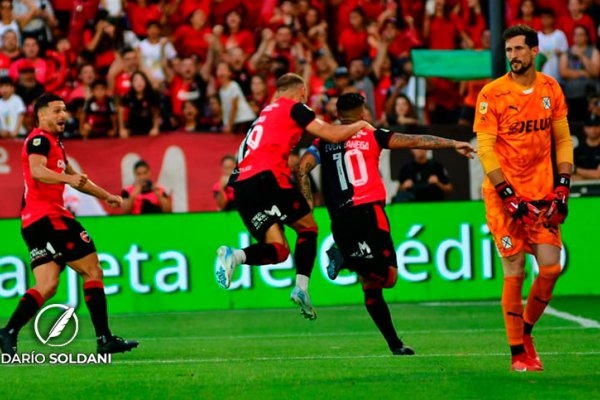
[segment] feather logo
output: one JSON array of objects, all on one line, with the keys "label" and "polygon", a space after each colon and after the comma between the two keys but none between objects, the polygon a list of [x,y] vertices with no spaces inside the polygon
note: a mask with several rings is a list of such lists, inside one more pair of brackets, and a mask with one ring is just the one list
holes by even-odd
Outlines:
[{"label": "feather logo", "polygon": [[[36,317],[34,327],[36,335],[40,341],[43,344],[55,347],[60,347],[65,346],[75,339],[78,332],[78,319],[75,313],[75,308],[59,304],[52,304],[54,305],[49,305],[40,311]],[[40,334],[39,324],[40,318],[43,314],[51,308],[59,308],[65,310],[56,321],[50,330],[46,338]],[[71,338],[67,341],[63,343],[48,343],[51,339],[60,337],[71,320],[73,320],[75,324],[74,332]]]}]

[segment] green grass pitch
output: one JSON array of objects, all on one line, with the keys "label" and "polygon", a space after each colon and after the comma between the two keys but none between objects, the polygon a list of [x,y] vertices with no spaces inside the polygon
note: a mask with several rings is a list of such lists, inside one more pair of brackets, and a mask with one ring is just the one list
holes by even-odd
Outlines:
[{"label": "green grass pitch", "polygon": [[[509,358],[499,304],[482,302],[454,304],[392,304],[391,309],[395,324],[405,342],[417,351],[414,357],[395,357],[390,354],[383,340],[362,306],[320,308],[318,321],[312,322],[302,319],[296,309],[281,309],[111,316],[112,328],[116,334],[141,340],[140,347],[131,353],[114,356],[112,365],[58,365],[0,366],[0,398],[5,399],[262,399],[373,399],[600,399],[600,328],[584,328],[576,322],[545,314],[533,333],[546,371],[539,373],[509,373]],[[551,304],[557,310],[600,322],[600,297],[555,298]],[[95,348],[90,320],[81,316],[79,336],[66,351],[91,353]],[[19,352],[49,352],[35,338],[30,323],[22,332],[19,343]]]}]

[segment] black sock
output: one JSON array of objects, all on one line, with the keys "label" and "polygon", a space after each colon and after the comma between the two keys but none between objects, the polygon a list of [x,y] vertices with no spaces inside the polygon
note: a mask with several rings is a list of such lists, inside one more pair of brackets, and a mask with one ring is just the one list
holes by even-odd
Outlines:
[{"label": "black sock", "polygon": [[249,246],[243,249],[246,256],[245,263],[249,265],[259,265],[274,264],[285,261],[285,260],[289,255],[289,249],[278,243],[258,243]]},{"label": "black sock", "polygon": [[529,335],[531,335],[533,327],[533,325],[525,322],[524,325],[524,334]]},{"label": "black sock", "polygon": [[99,338],[103,336],[109,337],[111,334],[108,324],[107,307],[107,303],[103,284],[99,281],[89,281],[84,283],[84,291],[85,301],[88,309],[96,332],[96,336]]},{"label": "black sock", "polygon": [[9,334],[16,337],[21,329],[37,312],[43,303],[43,299],[40,293],[34,289],[29,289],[21,298],[18,305],[7,324],[6,328]]},{"label": "black sock", "polygon": [[526,351],[523,345],[522,344],[520,345],[511,345],[510,347],[511,351],[511,355],[514,356],[524,353]]},{"label": "black sock", "polygon": [[315,228],[314,230],[305,230],[298,233],[294,254],[294,258],[296,269],[296,273],[310,277],[312,272],[316,256],[317,246],[317,232]]},{"label": "black sock", "polygon": [[387,342],[390,350],[394,350],[403,346],[403,342],[399,338],[394,328],[389,309],[382,295],[382,289],[364,289],[365,299],[365,304],[368,312]]}]

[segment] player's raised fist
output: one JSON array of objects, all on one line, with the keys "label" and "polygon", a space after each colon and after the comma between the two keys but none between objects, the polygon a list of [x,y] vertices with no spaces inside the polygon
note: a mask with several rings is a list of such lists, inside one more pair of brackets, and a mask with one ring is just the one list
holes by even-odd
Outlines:
[{"label": "player's raised fist", "polygon": [[69,185],[76,189],[81,189],[86,183],[88,179],[86,174],[74,174],[70,176],[71,180],[69,183]]},{"label": "player's raised fist", "polygon": [[109,194],[105,201],[111,208],[116,208],[120,207],[123,201],[122,197],[117,195]]}]

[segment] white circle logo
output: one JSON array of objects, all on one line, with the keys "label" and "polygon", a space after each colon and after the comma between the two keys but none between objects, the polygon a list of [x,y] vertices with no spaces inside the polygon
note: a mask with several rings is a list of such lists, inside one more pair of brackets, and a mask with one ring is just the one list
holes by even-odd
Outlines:
[{"label": "white circle logo", "polygon": [[[45,307],[38,313],[34,322],[34,329],[37,337],[43,344],[54,347],[62,347],[67,345],[74,340],[78,333],[78,319],[75,313],[75,308],[60,304],[53,304]],[[46,338],[41,335],[39,329],[39,321],[41,316],[48,310],[54,308],[58,308],[65,310],[58,318],[49,331]],[[73,336],[67,341],[63,343],[48,343],[50,339],[57,338],[62,334],[64,329],[73,318],[75,325]]]}]

